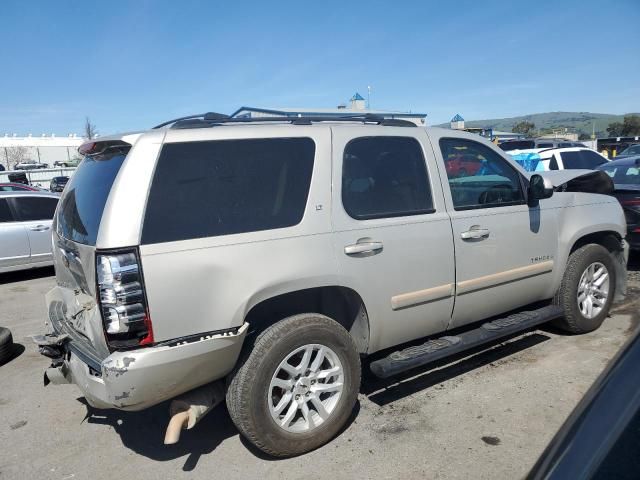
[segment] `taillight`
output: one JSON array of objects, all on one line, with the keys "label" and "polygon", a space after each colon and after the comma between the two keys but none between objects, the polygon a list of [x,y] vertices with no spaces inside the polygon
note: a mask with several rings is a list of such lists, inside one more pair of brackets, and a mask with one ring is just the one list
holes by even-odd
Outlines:
[{"label": "taillight", "polygon": [[121,348],[129,348],[153,344],[153,332],[144,290],[144,284],[138,256],[136,251],[119,252],[113,253],[96,253],[96,265],[99,303],[101,309],[105,334],[109,346],[116,349]]},{"label": "taillight", "polygon": [[640,206],[640,198],[638,198],[634,199],[622,200],[619,202],[624,206]]}]

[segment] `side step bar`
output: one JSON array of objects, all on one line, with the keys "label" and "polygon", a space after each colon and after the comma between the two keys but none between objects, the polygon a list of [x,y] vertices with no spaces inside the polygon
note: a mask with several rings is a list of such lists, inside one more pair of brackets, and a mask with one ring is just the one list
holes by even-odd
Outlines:
[{"label": "side step bar", "polygon": [[421,345],[409,347],[403,350],[394,352],[389,355],[370,364],[371,371],[379,378],[387,378],[403,372],[461,352],[518,332],[523,331],[562,316],[562,310],[559,306],[551,305],[532,311],[527,311],[514,314],[485,323],[479,327],[460,334],[456,336],[444,336],[440,338],[428,341]]}]

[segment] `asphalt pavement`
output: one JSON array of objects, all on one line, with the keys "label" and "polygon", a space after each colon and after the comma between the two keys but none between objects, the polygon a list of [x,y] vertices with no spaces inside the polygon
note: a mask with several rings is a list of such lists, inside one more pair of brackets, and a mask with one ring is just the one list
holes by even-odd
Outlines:
[{"label": "asphalt pavement", "polygon": [[162,442],[169,411],[166,403],[139,413],[93,410],[87,406],[79,390],[72,385],[43,387],[43,372],[49,362],[40,356],[28,336],[42,331],[45,312],[44,295],[55,283],[50,269],[0,275],[0,325],[10,328],[19,347],[16,358],[0,367],[0,479],[103,479],[124,478],[317,479],[385,478],[421,479],[512,479],[524,476],[579,400],[640,322],[640,258],[633,258],[630,268],[630,290],[626,301],[616,307],[600,329],[587,335],[570,336],[548,329],[537,330],[455,361],[387,382],[365,379],[356,409],[343,433],[329,444],[309,454],[292,459],[274,460],[262,454],[240,438],[223,405],[215,409],[192,430],[184,432],[178,445],[164,446]]}]

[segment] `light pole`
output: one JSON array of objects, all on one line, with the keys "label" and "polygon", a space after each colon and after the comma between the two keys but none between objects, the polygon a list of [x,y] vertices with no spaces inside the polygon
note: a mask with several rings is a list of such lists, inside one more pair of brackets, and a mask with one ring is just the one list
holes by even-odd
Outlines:
[{"label": "light pole", "polygon": [[367,109],[371,109],[370,104],[371,86],[368,86],[367,88],[368,92],[367,103]]}]

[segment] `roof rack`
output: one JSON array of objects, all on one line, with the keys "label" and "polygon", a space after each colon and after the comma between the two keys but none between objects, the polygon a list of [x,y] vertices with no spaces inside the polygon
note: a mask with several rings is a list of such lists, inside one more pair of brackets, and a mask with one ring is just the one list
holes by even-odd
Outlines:
[{"label": "roof rack", "polygon": [[206,128],[225,124],[236,123],[240,124],[247,123],[269,123],[273,122],[278,123],[288,122],[294,125],[310,125],[314,123],[327,122],[359,122],[365,124],[375,124],[384,126],[417,127],[415,123],[407,120],[391,118],[373,114],[360,114],[336,116],[304,116],[300,115],[292,116],[254,117],[230,117],[226,115],[213,112],[208,113],[193,115],[182,117],[162,123],[152,128],[157,129],[170,125],[172,129],[201,128]]}]

